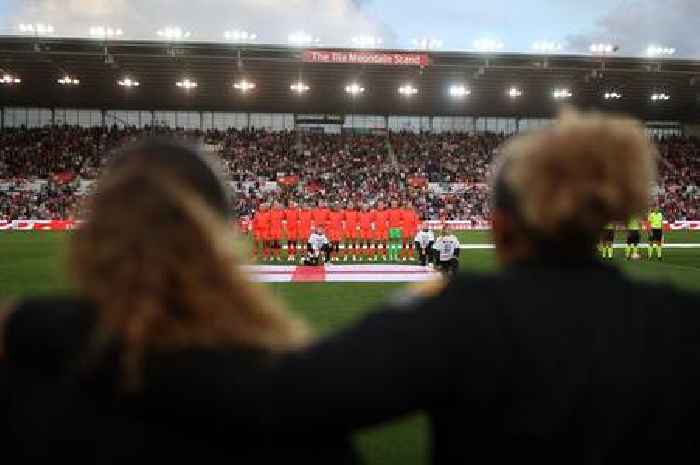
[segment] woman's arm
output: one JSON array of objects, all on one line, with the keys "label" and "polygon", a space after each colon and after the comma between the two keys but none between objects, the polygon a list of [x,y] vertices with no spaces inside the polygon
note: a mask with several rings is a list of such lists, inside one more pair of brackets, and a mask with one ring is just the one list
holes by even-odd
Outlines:
[{"label": "woman's arm", "polygon": [[242,425],[261,434],[322,432],[330,434],[340,434],[386,421],[420,410],[448,409],[455,404],[455,396],[469,396],[461,390],[465,379],[469,380],[470,391],[488,393],[499,381],[508,353],[500,308],[485,278],[462,278],[435,297],[389,305],[350,328],[326,339],[307,349],[281,358],[269,368],[248,372],[239,370],[241,364],[225,362],[225,358],[206,357],[189,363],[181,357],[150,375],[146,402],[151,407],[165,409],[187,418],[200,418],[225,431]]}]

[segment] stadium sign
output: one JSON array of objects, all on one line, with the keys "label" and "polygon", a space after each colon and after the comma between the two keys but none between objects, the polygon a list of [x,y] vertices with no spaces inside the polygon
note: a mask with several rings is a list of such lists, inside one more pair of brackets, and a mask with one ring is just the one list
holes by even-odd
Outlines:
[{"label": "stadium sign", "polygon": [[312,50],[306,50],[303,55],[303,61],[309,63],[357,64],[370,64],[381,65],[404,66],[414,66],[427,67],[429,64],[428,54],[406,53],[391,53],[367,51],[334,51]]},{"label": "stadium sign", "polygon": [[344,124],[345,120],[344,115],[336,114],[295,114],[295,124],[327,124],[331,125],[333,124],[340,125]]}]

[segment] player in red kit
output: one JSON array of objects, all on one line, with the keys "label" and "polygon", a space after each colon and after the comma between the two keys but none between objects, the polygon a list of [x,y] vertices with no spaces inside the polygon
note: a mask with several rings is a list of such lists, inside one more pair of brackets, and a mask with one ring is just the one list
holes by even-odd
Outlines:
[{"label": "player in red kit", "polygon": [[401,210],[402,214],[403,229],[402,252],[402,260],[406,261],[408,256],[411,261],[415,261],[414,242],[415,235],[417,234],[420,220],[418,216],[410,202],[406,202],[403,209]]},{"label": "player in red kit", "polygon": [[376,254],[380,254],[379,250],[381,245],[381,255],[383,260],[386,261],[387,259],[388,224],[389,215],[388,214],[388,210],[386,210],[383,202],[379,202],[379,207],[375,210],[374,219],[374,230],[375,250]]},{"label": "player in red kit", "polygon": [[328,218],[328,225],[326,229],[328,234],[328,237],[331,243],[331,261],[339,261],[341,253],[340,244],[343,234],[343,220],[344,214],[340,209],[340,204],[334,204],[332,209],[329,213]]},{"label": "player in red kit", "polygon": [[373,256],[373,252],[372,243],[374,238],[373,235],[373,231],[374,213],[370,210],[368,205],[362,205],[362,211],[358,214],[359,233],[361,244],[364,244],[364,249],[363,253],[366,259],[371,260]]},{"label": "player in red kit", "polygon": [[283,210],[281,204],[275,202],[272,209],[270,211],[270,236],[272,252],[274,259],[281,262],[281,244],[283,228],[283,223],[285,216],[285,210]]},{"label": "player in red kit", "polygon": [[313,227],[321,227],[325,229],[328,222],[328,216],[330,211],[327,206],[324,202],[319,202],[317,208],[313,210],[312,217],[313,215]]},{"label": "player in red kit", "polygon": [[346,262],[351,252],[352,254],[352,260],[357,261],[357,248],[359,221],[359,213],[354,206],[352,202],[348,202],[347,207],[344,213],[344,246],[345,248],[344,259]]},{"label": "player in red kit", "polygon": [[288,202],[288,207],[285,211],[285,217],[286,225],[285,227],[287,243],[287,261],[294,261],[297,255],[299,236],[299,222],[300,210],[294,201]]},{"label": "player in red kit", "polygon": [[310,236],[312,228],[313,218],[312,210],[308,204],[304,204],[303,209],[299,212],[298,233],[298,240],[302,247],[300,251],[300,258],[303,258],[306,244]]},{"label": "player in red kit", "polygon": [[269,253],[269,241],[270,219],[270,213],[267,204],[261,204],[254,215],[253,222],[254,248],[254,257],[259,256],[264,261],[268,259]]}]

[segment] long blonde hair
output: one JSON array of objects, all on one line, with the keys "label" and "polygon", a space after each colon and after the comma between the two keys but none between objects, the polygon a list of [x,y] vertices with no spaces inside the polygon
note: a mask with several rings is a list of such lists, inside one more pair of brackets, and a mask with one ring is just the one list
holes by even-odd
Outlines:
[{"label": "long blonde hair", "polygon": [[236,240],[227,220],[172,171],[164,168],[161,163],[150,163],[145,153],[138,163],[125,163],[104,175],[90,206],[91,212],[85,224],[72,238],[69,256],[70,266],[80,292],[97,306],[98,316],[94,344],[98,352],[117,342],[120,348],[120,361],[127,385],[133,389],[141,383],[144,358],[147,351],[174,351],[187,348],[244,348],[275,352],[288,350],[307,343],[309,333],[306,326],[286,313],[283,307],[262,288],[250,282],[240,267],[243,261],[236,251]]}]

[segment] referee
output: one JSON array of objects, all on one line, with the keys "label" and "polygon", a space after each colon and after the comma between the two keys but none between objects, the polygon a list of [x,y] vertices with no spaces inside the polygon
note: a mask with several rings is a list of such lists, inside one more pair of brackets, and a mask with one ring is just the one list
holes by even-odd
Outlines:
[{"label": "referee", "polygon": [[641,227],[641,223],[637,217],[633,217],[629,219],[627,226],[627,237],[625,251],[625,258],[628,260],[639,257],[638,253],[638,249],[641,237],[640,231]]},{"label": "referee", "polygon": [[602,257],[605,261],[605,259],[612,260],[613,258],[614,245],[615,235],[615,225],[612,223],[608,223],[603,230],[600,241],[600,248],[602,253]]},{"label": "referee", "polygon": [[663,216],[659,208],[657,208],[649,212],[648,219],[651,231],[648,250],[649,259],[652,259],[654,250],[656,250],[658,260],[662,260],[663,234]]}]

